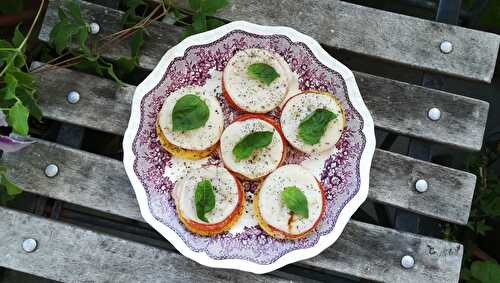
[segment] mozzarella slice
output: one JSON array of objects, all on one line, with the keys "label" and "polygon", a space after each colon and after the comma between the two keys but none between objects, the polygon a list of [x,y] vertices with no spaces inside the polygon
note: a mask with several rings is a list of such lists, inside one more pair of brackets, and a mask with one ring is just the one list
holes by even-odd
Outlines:
[{"label": "mozzarella slice", "polygon": [[[217,143],[222,133],[224,124],[223,117],[223,111],[216,97],[211,93],[198,86],[193,86],[180,89],[172,93],[166,98],[159,114],[159,125],[166,139],[173,144],[184,149],[193,150],[204,150],[212,146]],[[209,116],[205,125],[199,128],[187,131],[173,131],[172,116],[173,109],[177,101],[184,96],[189,94],[196,95],[206,103],[209,109]]]},{"label": "mozzarella slice", "polygon": [[[304,233],[315,227],[322,213],[324,201],[325,201],[319,184],[314,176],[302,166],[293,164],[280,167],[268,176],[261,185],[258,194],[258,207],[260,215],[266,224],[271,226],[276,229],[291,234],[296,235]],[[308,218],[304,218],[294,215],[290,222],[290,212],[286,205],[283,203],[281,194],[285,188],[290,186],[295,186],[303,192],[307,200],[309,216]]]},{"label": "mozzarella slice", "polygon": [[[293,76],[291,69],[283,58],[277,54],[263,49],[251,48],[237,52],[228,62],[223,73],[224,88],[229,96],[238,107],[246,111],[256,113],[263,113],[268,112],[280,105],[287,95],[287,91],[289,87],[289,82]],[[264,63],[270,65],[280,75],[268,85],[264,84],[257,80],[250,77],[247,73],[248,66],[257,63]]]},{"label": "mozzarella slice", "polygon": [[[173,196],[176,201],[176,204],[183,217],[194,222],[205,224],[212,224],[220,222],[224,220],[232,214],[238,206],[239,194],[239,190],[237,182],[234,176],[225,168],[212,165],[194,169],[188,172],[184,177],[177,181],[173,192]],[[209,223],[204,222],[197,217],[195,202],[195,192],[198,183],[204,180],[209,180],[212,184],[215,195],[215,206],[213,210],[205,214]]]},{"label": "mozzarella slice", "polygon": [[[345,125],[345,118],[343,110],[336,99],[330,93],[322,93],[311,91],[299,94],[289,99],[283,108],[280,120],[283,133],[290,144],[296,149],[306,153],[317,153],[329,150],[334,147],[337,142],[340,138]],[[328,123],[325,132],[318,143],[313,145],[305,144],[300,138],[298,134],[298,128],[301,122],[316,109],[326,109],[336,114],[336,118]]]},{"label": "mozzarella slice", "polygon": [[[240,174],[249,179],[257,179],[268,174],[278,167],[282,159],[284,152],[284,143],[277,129],[268,122],[258,118],[251,118],[246,120],[233,122],[224,131],[222,135],[220,144],[221,156],[226,167],[232,171]],[[243,160],[237,161],[232,152],[233,148],[246,136],[251,133],[260,131],[270,131],[274,133],[270,145],[260,149],[256,149],[249,158]]]}]

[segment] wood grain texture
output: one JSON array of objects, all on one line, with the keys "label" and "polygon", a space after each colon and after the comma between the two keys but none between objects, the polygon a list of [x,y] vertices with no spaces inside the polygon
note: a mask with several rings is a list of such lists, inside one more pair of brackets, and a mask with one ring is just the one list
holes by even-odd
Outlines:
[{"label": "wood grain texture", "polygon": [[[354,72],[356,80],[364,101],[373,117],[376,126],[387,130],[412,137],[421,138],[473,151],[481,150],[488,113],[489,106],[487,102],[446,92],[423,87],[389,79],[358,72]],[[441,111],[441,118],[437,121],[433,121],[427,118],[428,109],[438,107]]]},{"label": "wood grain texture", "polygon": [[[458,279],[463,249],[461,245],[444,241],[396,231],[355,221],[350,221],[338,241],[319,256],[299,263],[309,268],[320,268],[327,271],[339,272],[376,281],[441,282],[454,282]],[[15,167],[11,171],[11,177],[28,191],[129,218],[142,221],[135,197],[120,162],[113,160],[46,142],[40,142],[16,154],[6,154],[3,163]],[[51,179],[44,176],[43,169],[49,163],[59,164],[60,174]],[[400,265],[400,258],[407,254],[412,255],[416,261],[416,266],[410,270],[403,269]],[[13,259],[11,259],[2,264],[13,269]],[[17,233],[18,229],[7,229],[8,233]],[[117,266],[123,258],[118,258],[116,264]]]},{"label": "wood grain texture", "polygon": [[[364,100],[373,117],[377,127],[404,135],[411,136],[470,150],[477,150],[481,148],[488,110],[488,103],[478,100],[379,77],[363,73],[355,72],[355,76]],[[53,71],[34,74],[39,88],[40,104],[46,117],[57,120],[112,133],[122,135],[127,127],[130,113],[130,105],[135,87],[130,85],[120,87],[115,83],[109,80],[62,68]],[[442,110],[442,118],[435,122],[428,119],[427,114],[428,108],[437,107]],[[69,104],[66,100],[66,95],[71,90],[78,90],[81,95],[81,100],[75,105]],[[35,62],[36,67],[42,63]]]},{"label": "wood grain texture", "polygon": [[[237,282],[290,282],[270,275],[256,275],[249,273],[231,270],[216,269],[203,266],[175,252],[161,249],[130,241],[70,225],[0,207],[0,237],[2,241],[0,248],[0,266],[63,282]],[[27,238],[35,238],[38,243],[38,249],[32,253],[25,253],[21,247],[22,241]]]},{"label": "wood grain texture", "polygon": [[[269,1],[261,0],[233,0],[228,7],[215,15],[228,21],[243,20],[264,25],[279,25],[288,26],[310,36],[325,45],[422,69],[475,80],[490,82],[493,75],[500,42],[500,36],[490,33],[473,30],[451,25],[439,23],[380,10],[335,0],[304,0],[300,1],[290,0]],[[453,51],[449,54],[444,54],[439,50],[440,43],[445,40],[450,41],[453,45]],[[182,7],[187,7],[187,0],[177,1]]]},{"label": "wood grain texture", "polygon": [[[135,204],[135,196],[124,170],[122,162],[38,139],[38,143],[17,153],[5,153],[0,163],[11,167],[11,175],[25,190],[87,207],[90,203],[95,209],[135,219],[139,214]],[[466,225],[475,183],[475,175],[426,162],[420,161],[397,154],[380,150],[376,150],[372,165],[369,196],[373,200],[389,204],[432,217]],[[47,178],[44,174],[44,168],[51,163],[57,164],[61,170],[56,178]],[[420,178],[426,179],[429,183],[429,190],[424,193],[417,193],[414,188],[414,182]],[[113,204],[117,201],[123,204],[118,207]]]}]

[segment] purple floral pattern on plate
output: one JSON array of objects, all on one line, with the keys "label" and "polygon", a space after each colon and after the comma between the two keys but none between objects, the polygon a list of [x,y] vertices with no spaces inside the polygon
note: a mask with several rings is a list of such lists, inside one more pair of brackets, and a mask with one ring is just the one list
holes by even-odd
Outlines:
[{"label": "purple floral pattern on plate", "polygon": [[[304,43],[292,41],[284,35],[259,35],[239,30],[235,30],[209,44],[191,46],[185,51],[184,56],[175,58],[168,67],[160,82],[142,98],[140,103],[141,113],[139,129],[134,139],[132,149],[135,156],[134,171],[145,189],[150,210],[154,218],[175,232],[191,250],[206,253],[211,259],[241,259],[264,265],[272,263],[289,252],[314,246],[321,236],[331,233],[343,208],[360,190],[360,158],[366,143],[363,131],[363,119],[348,99],[346,83],[340,74],[322,64]],[[174,183],[169,177],[164,175],[165,170],[176,170],[170,155],[161,148],[155,129],[157,115],[166,97],[175,90],[191,85],[204,85],[207,80],[211,78],[210,70],[222,71],[230,58],[239,50],[256,47],[267,49],[280,54],[298,76],[300,90],[310,89],[327,91],[335,95],[345,110],[346,116],[346,128],[336,147],[336,152],[327,158],[320,170],[320,180],[325,190],[327,200],[324,217],[317,228],[306,237],[295,241],[273,239],[257,226],[247,227],[240,233],[225,233],[212,237],[203,237],[189,232],[178,219],[171,193]],[[223,107],[226,126],[239,114],[230,109],[218,88],[214,92]],[[285,163],[301,163],[311,157],[291,149]],[[244,182],[249,202],[256,185],[252,182]],[[218,155],[214,154],[205,161],[211,164],[222,164]],[[275,118],[279,118],[279,111],[275,110],[268,114]]]}]

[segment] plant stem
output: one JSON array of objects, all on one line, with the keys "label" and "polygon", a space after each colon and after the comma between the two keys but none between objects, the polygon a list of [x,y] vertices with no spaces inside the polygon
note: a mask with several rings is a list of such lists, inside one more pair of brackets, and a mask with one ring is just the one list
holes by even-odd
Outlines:
[{"label": "plant stem", "polygon": [[20,51],[24,45],[25,45],[31,34],[33,29],[37,22],[42,10],[45,3],[45,0],[42,0],[42,1],[39,8],[34,20],[25,38],[21,44],[18,48]]}]

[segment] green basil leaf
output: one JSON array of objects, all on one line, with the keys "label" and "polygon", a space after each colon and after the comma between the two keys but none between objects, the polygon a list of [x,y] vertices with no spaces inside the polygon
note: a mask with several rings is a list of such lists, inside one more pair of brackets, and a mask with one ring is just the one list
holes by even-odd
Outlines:
[{"label": "green basil leaf", "polygon": [[272,66],[269,65],[264,63],[256,63],[249,65],[247,68],[247,74],[250,78],[255,79],[259,81],[264,84],[269,85],[277,78],[279,77],[279,75]]},{"label": "green basil leaf", "polygon": [[325,132],[326,129],[329,122],[338,116],[334,113],[325,109],[317,109],[307,116],[299,125],[298,130],[298,134],[300,138],[306,144],[313,145],[318,143]]},{"label": "green basil leaf", "polygon": [[190,94],[184,96],[177,101],[173,109],[172,115],[173,131],[185,131],[199,128],[205,125],[209,117],[209,109],[206,103],[196,95]]},{"label": "green basil leaf", "polygon": [[7,119],[10,126],[13,128],[14,132],[15,132],[21,135],[26,136],[28,133],[28,120],[29,112],[27,108],[19,101],[17,101],[11,108],[9,111]]},{"label": "green basil leaf", "polygon": [[308,218],[309,214],[308,213],[308,203],[307,199],[304,194],[300,189],[295,186],[285,187],[285,188],[282,192],[281,196],[283,201],[289,210],[296,214],[305,218]]},{"label": "green basil leaf", "polygon": [[10,196],[14,196],[20,194],[22,191],[22,189],[10,180],[5,174],[1,174],[1,185],[5,187],[6,193]]},{"label": "green basil leaf", "polygon": [[212,185],[209,180],[204,180],[199,182],[198,182],[196,187],[195,194],[195,206],[197,215],[199,219],[203,221],[208,223],[208,219],[206,218],[205,214],[213,210],[215,206],[215,194]]},{"label": "green basil leaf", "polygon": [[237,161],[239,161],[250,157],[254,150],[268,146],[272,142],[273,132],[269,131],[260,131],[258,132],[254,132],[245,136],[242,140],[237,143],[233,149],[232,152]]}]

